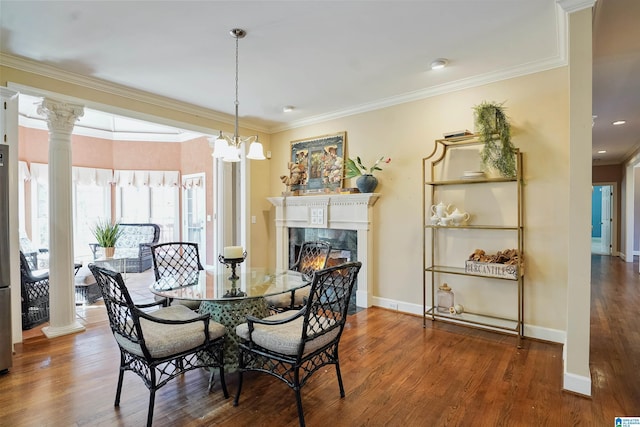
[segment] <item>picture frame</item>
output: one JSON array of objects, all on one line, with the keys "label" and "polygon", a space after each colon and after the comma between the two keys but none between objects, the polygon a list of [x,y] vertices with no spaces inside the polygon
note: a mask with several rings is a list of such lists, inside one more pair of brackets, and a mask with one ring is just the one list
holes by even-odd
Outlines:
[{"label": "picture frame", "polygon": [[291,142],[291,162],[305,164],[307,181],[306,179],[306,190],[335,189],[341,188],[344,174],[344,158],[345,152],[346,132],[338,132],[338,133],[297,140]]}]

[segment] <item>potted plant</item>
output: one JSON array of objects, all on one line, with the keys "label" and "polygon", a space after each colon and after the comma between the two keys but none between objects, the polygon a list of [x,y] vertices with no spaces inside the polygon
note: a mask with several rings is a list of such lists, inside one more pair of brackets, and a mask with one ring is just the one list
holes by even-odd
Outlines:
[{"label": "potted plant", "polygon": [[481,159],[484,166],[496,168],[499,173],[505,177],[512,178],[516,176],[516,149],[511,141],[511,133],[510,124],[503,107],[503,103],[487,102],[485,101],[474,107],[474,116],[476,131],[480,139],[484,144],[481,154]]},{"label": "potted plant", "polygon": [[356,185],[361,193],[370,193],[374,191],[378,183],[377,178],[373,174],[374,171],[383,169],[379,166],[381,162],[389,164],[391,162],[391,158],[380,157],[370,168],[365,167],[359,156],[355,160],[348,158],[345,164],[346,171],[345,176],[346,179],[357,177]]},{"label": "potted plant", "polygon": [[123,230],[120,227],[119,221],[113,223],[109,220],[103,219],[97,221],[92,231],[92,233],[96,239],[99,246],[103,247],[105,251],[105,257],[109,258],[113,257],[115,245]]}]

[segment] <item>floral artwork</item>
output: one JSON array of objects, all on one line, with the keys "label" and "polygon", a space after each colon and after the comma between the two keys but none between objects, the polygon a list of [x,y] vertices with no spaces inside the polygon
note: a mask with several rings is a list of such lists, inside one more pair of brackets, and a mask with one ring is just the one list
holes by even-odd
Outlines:
[{"label": "floral artwork", "polygon": [[334,189],[342,186],[344,166],[345,132],[336,134],[295,141],[291,142],[291,162],[302,164],[306,164],[307,177],[306,188],[311,190],[316,189],[330,188]]}]

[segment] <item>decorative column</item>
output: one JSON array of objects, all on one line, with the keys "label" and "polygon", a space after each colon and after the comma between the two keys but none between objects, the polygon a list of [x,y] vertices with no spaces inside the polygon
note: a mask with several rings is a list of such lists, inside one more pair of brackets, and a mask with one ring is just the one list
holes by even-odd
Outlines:
[{"label": "decorative column", "polygon": [[72,173],[71,134],[76,121],[84,114],[83,106],[45,99],[38,109],[38,113],[46,116],[49,130],[49,242],[50,264],[49,270],[50,286],[50,326],[44,327],[42,332],[49,338],[74,333],[85,329],[76,319],[74,277],[72,201]]}]

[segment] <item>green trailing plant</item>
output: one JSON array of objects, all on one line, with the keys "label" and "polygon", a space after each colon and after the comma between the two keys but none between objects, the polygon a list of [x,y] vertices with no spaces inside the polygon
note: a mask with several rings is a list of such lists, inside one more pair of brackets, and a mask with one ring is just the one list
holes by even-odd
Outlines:
[{"label": "green trailing plant", "polygon": [[516,176],[516,149],[511,140],[511,130],[509,121],[504,110],[503,103],[488,102],[484,101],[479,105],[474,106],[474,115],[476,130],[480,140],[485,144],[480,154],[483,165],[495,168],[499,173],[505,177],[512,178]]},{"label": "green trailing plant", "polygon": [[359,156],[355,160],[347,158],[345,165],[345,178],[347,179],[356,177],[362,175],[372,175],[374,171],[378,170],[379,171],[383,169],[378,165],[382,162],[387,164],[391,162],[391,158],[385,158],[384,156],[377,159],[373,166],[369,168],[363,165],[363,164]]},{"label": "green trailing plant", "polygon": [[120,226],[119,222],[112,223],[111,221],[106,219],[102,219],[97,221],[93,229],[92,228],[92,233],[96,239],[98,244],[102,247],[114,247],[118,239],[123,231]]}]

